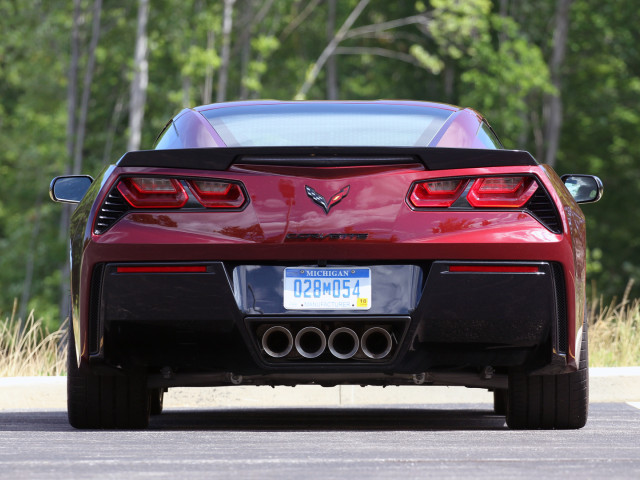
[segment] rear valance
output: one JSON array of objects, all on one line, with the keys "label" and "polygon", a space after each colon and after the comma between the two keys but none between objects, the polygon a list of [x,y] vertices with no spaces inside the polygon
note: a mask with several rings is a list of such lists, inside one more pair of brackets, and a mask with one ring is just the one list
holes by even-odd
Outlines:
[{"label": "rear valance", "polygon": [[510,150],[468,149],[424,147],[242,147],[234,148],[220,147],[213,148],[133,151],[125,154],[118,162],[119,167],[150,167],[213,170],[226,170],[234,163],[297,166],[320,166],[318,167],[421,163],[429,170],[441,170],[486,167],[515,166],[537,166],[537,162],[527,151]]}]

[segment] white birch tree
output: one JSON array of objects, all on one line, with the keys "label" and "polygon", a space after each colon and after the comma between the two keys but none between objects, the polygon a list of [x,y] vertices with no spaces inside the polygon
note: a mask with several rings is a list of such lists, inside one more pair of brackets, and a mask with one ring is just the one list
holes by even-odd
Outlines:
[{"label": "white birch tree", "polygon": [[148,83],[148,45],[147,26],[149,11],[149,0],[138,0],[138,8],[136,42],[134,57],[134,74],[130,90],[129,129],[129,139],[127,149],[129,151],[140,149],[142,128]]}]

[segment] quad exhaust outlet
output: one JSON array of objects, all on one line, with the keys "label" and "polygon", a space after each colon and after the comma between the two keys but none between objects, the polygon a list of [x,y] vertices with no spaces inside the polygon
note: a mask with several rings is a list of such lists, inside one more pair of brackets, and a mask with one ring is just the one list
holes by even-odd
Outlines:
[{"label": "quad exhaust outlet", "polygon": [[269,357],[279,359],[286,357],[290,359],[296,358],[315,359],[323,355],[327,350],[334,359],[347,360],[356,357],[361,360],[369,359],[374,360],[379,360],[387,358],[393,350],[394,338],[389,330],[380,326],[369,327],[360,335],[354,329],[342,326],[333,329],[330,334],[315,326],[305,326],[297,331],[281,325],[275,325],[268,328],[262,334],[260,341],[264,353]]},{"label": "quad exhaust outlet", "polygon": [[291,333],[287,328],[280,326],[271,326],[264,334],[262,338],[262,346],[267,355],[274,358],[280,358],[284,357],[290,353],[293,347],[293,337]]},{"label": "quad exhaust outlet", "polygon": [[357,353],[359,346],[359,340],[357,335],[353,330],[346,327],[342,327],[333,331],[329,336],[328,345],[330,351],[333,356],[339,359],[348,359],[352,357]]},{"label": "quad exhaust outlet", "polygon": [[309,359],[318,357],[324,352],[327,342],[324,333],[319,329],[315,327],[305,327],[299,331],[295,338],[295,346],[298,353],[304,357]]},{"label": "quad exhaust outlet", "polygon": [[363,353],[369,358],[374,359],[380,359],[386,357],[390,352],[392,348],[392,338],[389,332],[385,329],[378,327],[374,327],[366,330],[361,339],[361,345]]}]

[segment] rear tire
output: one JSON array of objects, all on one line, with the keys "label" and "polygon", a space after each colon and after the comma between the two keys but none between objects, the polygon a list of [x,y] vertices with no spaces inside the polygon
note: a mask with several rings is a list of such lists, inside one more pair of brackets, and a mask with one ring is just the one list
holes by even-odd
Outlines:
[{"label": "rear tire", "polygon": [[149,390],[150,400],[150,415],[160,415],[163,410],[163,400],[165,392],[163,388],[158,388]]},{"label": "rear tire", "polygon": [[76,358],[76,352],[72,326],[70,321],[67,354],[67,402],[69,423],[76,429],[139,429],[146,428],[149,422],[150,404],[149,392],[146,386],[146,376],[110,376],[96,375],[90,372],[79,369]]},{"label": "rear tire", "polygon": [[585,426],[588,415],[588,341],[587,324],[585,319],[583,330],[579,367],[577,371],[571,373],[558,375],[528,375],[518,372],[510,373],[509,378],[508,401],[506,417],[507,426],[514,429],[578,429]]},{"label": "rear tire", "polygon": [[508,396],[508,389],[497,389],[493,391],[494,413],[498,415],[506,415],[507,410]]}]

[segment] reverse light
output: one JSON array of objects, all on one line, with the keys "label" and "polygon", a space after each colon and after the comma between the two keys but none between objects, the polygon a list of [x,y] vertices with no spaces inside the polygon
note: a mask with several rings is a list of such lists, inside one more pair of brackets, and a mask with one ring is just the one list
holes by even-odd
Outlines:
[{"label": "reverse light", "polygon": [[534,179],[530,177],[509,176],[511,177],[492,177],[476,179],[467,196],[467,199],[470,205],[477,208],[481,207],[508,208],[519,208],[525,205],[534,194],[538,186]]},{"label": "reverse light", "polygon": [[245,196],[240,186],[235,183],[207,180],[190,180],[189,183],[198,201],[204,206],[208,208],[239,208],[243,206],[245,202]]},{"label": "reverse light", "polygon": [[439,207],[448,208],[457,200],[465,189],[468,183],[468,179],[446,179],[442,180],[427,181],[414,184],[410,194],[409,199],[412,205],[418,208],[431,207]]},{"label": "reverse light", "polygon": [[129,177],[121,180],[117,187],[119,191],[130,205],[135,208],[180,208],[184,206],[188,200],[188,196],[184,188],[178,180],[170,178],[154,177]]}]

